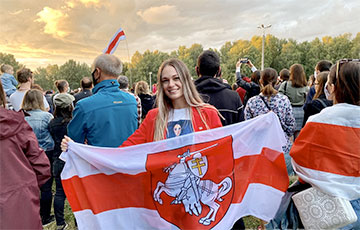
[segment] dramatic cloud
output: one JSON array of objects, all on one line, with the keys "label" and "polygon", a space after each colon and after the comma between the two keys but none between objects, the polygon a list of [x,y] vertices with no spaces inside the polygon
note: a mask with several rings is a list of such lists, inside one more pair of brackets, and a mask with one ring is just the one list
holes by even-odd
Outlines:
[{"label": "dramatic cloud", "polygon": [[241,39],[251,39],[254,35],[261,36],[263,32],[257,28],[260,24],[273,25],[265,31],[277,37],[287,39],[291,38],[300,41],[311,40],[317,37],[330,36],[337,36],[344,33],[351,33],[355,36],[360,30],[360,20],[357,19],[360,12],[360,0],[345,0],[319,1],[305,0],[301,1],[291,0],[281,2],[274,0],[259,0],[255,1],[235,0],[196,0],[169,1],[157,0],[62,0],[57,1],[25,0],[2,1],[2,14],[0,18],[0,51],[14,54],[17,59],[32,67],[49,64],[62,64],[69,58],[89,63],[102,51],[118,28],[123,28],[127,37],[127,41],[121,41],[115,54],[125,61],[129,60],[127,48],[131,56],[135,51],[158,50],[168,52],[176,49],[181,45],[190,46],[194,43],[200,43],[205,48],[219,48],[227,41],[235,41]]},{"label": "dramatic cloud", "polygon": [[52,35],[55,37],[64,37],[70,33],[66,31],[63,31],[60,27],[60,23],[67,18],[68,18],[68,15],[60,10],[56,10],[48,7],[44,7],[43,10],[38,13],[37,16],[39,16],[39,19],[35,20],[37,22],[41,22],[45,23],[44,29],[44,33]]},{"label": "dramatic cloud", "polygon": [[149,24],[166,24],[171,23],[177,20],[179,16],[179,12],[176,8],[176,6],[170,5],[161,5],[163,6],[155,7],[151,7],[143,11],[138,11],[137,13],[143,20]]}]

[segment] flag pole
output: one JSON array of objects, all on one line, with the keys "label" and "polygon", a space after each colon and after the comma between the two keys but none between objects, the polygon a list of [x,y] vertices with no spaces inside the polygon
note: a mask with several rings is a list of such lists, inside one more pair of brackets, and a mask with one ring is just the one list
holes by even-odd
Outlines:
[{"label": "flag pole", "polygon": [[130,89],[132,86],[132,77],[131,66],[131,62],[130,57],[128,44],[127,40],[127,36],[125,40],[126,41],[126,45],[128,54],[129,67],[130,77]]}]

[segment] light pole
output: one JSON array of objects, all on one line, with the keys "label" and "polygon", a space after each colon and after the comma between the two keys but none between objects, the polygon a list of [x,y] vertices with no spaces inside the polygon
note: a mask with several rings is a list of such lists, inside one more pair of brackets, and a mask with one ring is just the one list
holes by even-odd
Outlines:
[{"label": "light pole", "polygon": [[149,72],[149,80],[150,86],[149,84],[150,92],[152,88],[151,81],[152,72]]},{"label": "light pole", "polygon": [[265,31],[266,29],[271,27],[272,25],[270,24],[266,26],[263,25],[265,24],[260,24],[262,25],[258,26],[258,28],[263,30],[262,43],[262,53],[261,66],[261,70],[265,69],[264,68],[264,49],[265,35]]}]

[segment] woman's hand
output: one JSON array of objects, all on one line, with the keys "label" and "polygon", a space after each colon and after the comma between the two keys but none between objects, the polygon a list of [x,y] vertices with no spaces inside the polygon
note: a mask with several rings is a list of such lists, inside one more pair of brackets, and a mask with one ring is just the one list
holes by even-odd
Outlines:
[{"label": "woman's hand", "polygon": [[251,69],[253,66],[253,65],[250,59],[249,58],[247,64]]},{"label": "woman's hand", "polygon": [[61,147],[62,152],[66,152],[68,148],[68,142],[72,141],[73,143],[73,140],[67,136],[65,135],[63,139],[62,138]]},{"label": "woman's hand", "polygon": [[240,61],[240,59],[239,59],[236,64],[236,68],[240,67],[242,63]]}]

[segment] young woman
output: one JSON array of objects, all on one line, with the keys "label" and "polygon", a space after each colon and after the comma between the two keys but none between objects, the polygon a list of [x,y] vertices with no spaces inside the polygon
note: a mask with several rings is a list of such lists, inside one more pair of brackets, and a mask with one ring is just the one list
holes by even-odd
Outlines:
[{"label": "young woman", "polygon": [[288,97],[291,103],[292,109],[296,122],[296,127],[294,135],[295,139],[298,135],[303,125],[304,113],[303,106],[305,102],[307,93],[309,89],[307,86],[306,77],[303,66],[299,64],[293,64],[290,68],[290,79],[280,85],[279,92]]},{"label": "young woman", "polygon": [[[157,78],[158,84],[156,102],[157,108],[150,110],[140,127],[121,145],[121,147],[139,144],[166,139],[193,132],[205,130],[222,126],[217,110],[212,106],[203,102],[191,78],[190,72],[184,63],[177,59],[170,59],[163,62],[159,69]],[[66,136],[62,142],[62,150],[66,152],[67,146],[67,142],[72,140]]]},{"label": "young woman", "polygon": [[212,106],[203,102],[195,87],[188,69],[184,63],[177,59],[169,59],[160,66],[157,77],[158,83],[156,102],[157,108],[150,110],[148,114],[138,130],[136,130],[121,146],[127,146],[160,140],[190,133],[223,126],[222,125],[217,110]]},{"label": "young woman", "polygon": [[39,212],[40,206],[39,195],[40,191],[39,187],[43,185],[50,177],[50,164],[43,150],[39,147],[37,139],[31,128],[24,119],[24,113],[12,111],[5,108],[6,100],[5,94],[0,80],[0,125],[1,129],[0,136],[0,144],[1,148],[0,161],[0,186],[1,190],[0,209],[0,229],[42,229],[42,225]]},{"label": "young woman", "polygon": [[291,143],[290,138],[293,134],[295,130],[295,119],[292,112],[292,108],[289,99],[285,96],[277,92],[274,88],[277,81],[278,74],[273,68],[267,68],[261,72],[261,76],[260,83],[262,87],[261,93],[257,96],[250,98],[245,108],[245,120],[250,119],[262,114],[272,111],[277,115],[279,119],[287,141],[287,144],[283,148],[284,153],[287,166],[288,174],[293,174],[293,170],[291,164],[291,160],[289,156],[289,152],[291,147]]},{"label": "young woman", "polygon": [[142,113],[141,118],[144,119],[149,111],[154,107],[154,100],[153,96],[150,95],[149,86],[145,81],[140,81],[136,84],[135,91],[135,95],[136,95],[140,98],[141,102]]},{"label": "young woman", "polygon": [[324,91],[325,84],[327,80],[327,77],[329,73],[330,72],[326,71],[324,72],[318,73],[314,82],[315,88],[315,94],[312,101],[304,108],[304,119],[303,126],[304,126],[309,117],[320,112],[323,109],[333,104],[331,100],[327,100]]},{"label": "young woman", "polygon": [[[352,60],[345,59],[337,62],[337,64],[331,68],[325,88],[325,94],[328,99],[332,98],[334,105],[324,109],[319,113],[310,117],[300,134],[291,151],[291,155],[294,160],[294,165],[298,172],[299,178],[320,190],[332,196],[337,196],[349,200],[357,216],[357,221],[340,229],[360,229],[360,185],[359,181],[360,175],[359,170],[360,154],[359,150],[360,136],[360,121],[359,117],[360,111],[360,59]],[[327,217],[324,214],[322,218]],[[319,221],[323,221],[320,217]]]},{"label": "young woman", "polygon": [[54,162],[53,163],[53,177],[55,178],[56,190],[54,201],[54,210],[57,227],[58,230],[65,229],[67,225],[64,219],[64,204],[66,197],[62,185],[60,175],[65,163],[59,157],[61,153],[61,142],[64,137],[67,133],[67,126],[70,121],[72,117],[73,105],[74,98],[68,94],[59,94],[54,100],[55,106],[54,115],[54,119],[51,120],[49,124],[49,129],[50,133],[54,140],[55,144],[53,155]]},{"label": "young woman", "polygon": [[[32,128],[38,140],[40,148],[44,150],[49,159],[51,166],[52,164],[52,151],[54,148],[54,142],[52,137],[50,134],[48,126],[50,122],[53,118],[53,115],[45,111],[43,97],[44,99],[42,92],[36,89],[30,89],[25,93],[24,98],[22,104],[22,109],[26,111],[30,116],[26,116],[25,119],[29,124]],[[41,188],[40,213],[42,218],[43,226],[54,221],[54,216],[50,216],[52,197],[52,192],[51,190],[53,178],[51,177]]]}]

